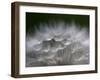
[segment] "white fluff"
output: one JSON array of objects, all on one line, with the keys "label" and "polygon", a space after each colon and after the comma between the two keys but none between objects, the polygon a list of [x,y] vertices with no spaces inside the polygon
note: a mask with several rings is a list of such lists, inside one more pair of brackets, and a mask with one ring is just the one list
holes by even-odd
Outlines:
[{"label": "white fluff", "polygon": [[45,66],[62,65],[68,65],[85,64],[89,64],[89,34],[87,29],[85,28],[80,28],[80,26],[78,26],[72,23],[71,25],[68,25],[63,22],[58,22],[60,23],[56,23],[52,25],[46,25],[46,24],[44,25],[40,24],[40,29],[36,31],[36,32],[33,36],[27,35],[26,38],[26,66],[28,67],[41,66]]}]

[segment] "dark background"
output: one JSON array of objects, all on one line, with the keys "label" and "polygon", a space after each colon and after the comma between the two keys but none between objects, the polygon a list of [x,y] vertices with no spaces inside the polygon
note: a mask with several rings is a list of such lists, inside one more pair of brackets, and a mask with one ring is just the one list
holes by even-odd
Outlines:
[{"label": "dark background", "polygon": [[56,21],[56,22],[59,21],[63,21],[69,24],[73,22],[76,24],[81,26],[82,27],[87,27],[88,31],[89,29],[89,15],[76,15],[62,14],[56,14],[42,13],[34,13],[26,12],[26,33],[33,33],[37,30],[35,29],[39,29],[40,25],[39,27],[40,23],[42,23],[46,24],[44,23],[48,24],[51,20],[51,22]]}]

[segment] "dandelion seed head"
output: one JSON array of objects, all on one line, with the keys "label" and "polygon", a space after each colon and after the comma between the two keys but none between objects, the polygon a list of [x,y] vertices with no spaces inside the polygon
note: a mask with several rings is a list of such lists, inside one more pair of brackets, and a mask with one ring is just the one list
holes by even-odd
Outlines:
[{"label": "dandelion seed head", "polygon": [[[61,22],[55,23],[54,22],[52,26],[51,24],[53,23],[47,24],[42,24],[42,23],[38,26],[40,26],[40,29],[37,30],[34,34],[35,35],[26,35],[26,56],[27,54],[26,66],[31,66],[29,67],[38,66],[45,66],[62,65],[66,65],[71,64],[69,65],[80,64],[89,64],[89,36],[87,28],[81,28],[81,26],[77,26],[74,22],[74,25],[73,23],[69,25],[66,23],[62,21]],[[31,58],[30,56],[31,54]],[[34,56],[35,54],[35,58]]]}]

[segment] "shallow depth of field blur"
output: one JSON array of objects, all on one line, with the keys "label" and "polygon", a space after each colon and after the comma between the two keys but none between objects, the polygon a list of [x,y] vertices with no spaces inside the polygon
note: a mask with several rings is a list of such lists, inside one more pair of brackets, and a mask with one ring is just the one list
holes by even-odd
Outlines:
[{"label": "shallow depth of field blur", "polygon": [[89,16],[87,15],[77,15],[59,14],[55,14],[37,13],[26,13],[26,49],[26,67],[47,66],[52,66],[69,65],[78,65],[89,64]]}]

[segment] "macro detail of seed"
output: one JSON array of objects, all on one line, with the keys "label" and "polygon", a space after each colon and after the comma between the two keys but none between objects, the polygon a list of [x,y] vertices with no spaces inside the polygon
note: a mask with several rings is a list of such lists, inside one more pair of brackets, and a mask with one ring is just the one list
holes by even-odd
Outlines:
[{"label": "macro detail of seed", "polygon": [[89,64],[89,34],[87,28],[82,28],[78,25],[77,27],[77,25],[73,23],[69,25],[68,26],[65,22],[61,21],[63,22],[56,23],[52,25],[47,24],[43,25],[41,22],[40,27],[40,29],[37,29],[37,30],[34,35],[30,34],[32,35],[27,34],[26,37],[26,67],[43,66],[48,66],[65,65],[74,65],[85,64]]}]

